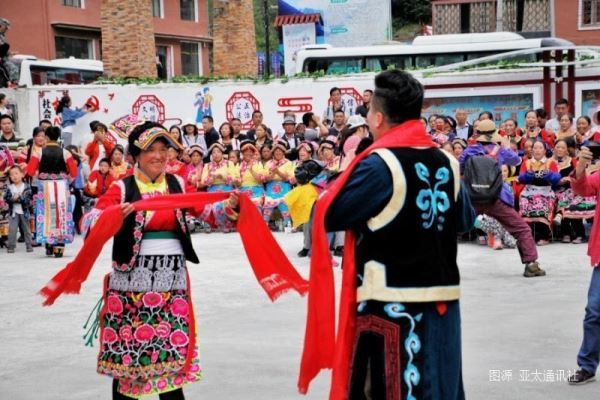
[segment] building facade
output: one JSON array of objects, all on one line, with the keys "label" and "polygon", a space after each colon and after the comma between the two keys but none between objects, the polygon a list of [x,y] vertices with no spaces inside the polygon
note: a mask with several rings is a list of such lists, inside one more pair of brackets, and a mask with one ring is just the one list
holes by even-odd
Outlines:
[{"label": "building facade", "polygon": [[[502,30],[516,32],[526,37],[542,37],[553,36],[566,39],[581,45],[600,45],[600,0],[502,0]],[[432,25],[434,34],[495,32],[497,25],[497,9],[498,5],[496,0],[432,0]]]},{"label": "building facade", "polygon": [[[32,55],[41,59],[51,59],[73,57],[77,58],[102,60],[101,29],[101,0],[19,0],[21,1],[4,1],[0,12],[1,16],[12,21],[7,36],[13,54]],[[152,11],[158,75],[164,79],[179,75],[209,75],[209,52],[213,42],[209,32],[207,0],[147,0]]]}]

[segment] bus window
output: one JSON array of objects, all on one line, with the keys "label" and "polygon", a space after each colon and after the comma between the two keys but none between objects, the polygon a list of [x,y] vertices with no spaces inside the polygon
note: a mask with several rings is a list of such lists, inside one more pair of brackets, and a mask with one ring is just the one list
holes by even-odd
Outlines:
[{"label": "bus window", "polygon": [[415,56],[415,67],[418,68],[426,68],[430,67],[435,64],[435,57],[432,55],[417,55],[419,56]]},{"label": "bus window", "polygon": [[326,71],[327,74],[336,74],[353,73],[357,73],[362,71],[362,58],[345,58],[343,59],[333,59],[329,60],[328,65]]},{"label": "bus window", "polygon": [[319,71],[323,71],[327,74],[333,74],[356,73],[362,71],[362,57],[357,57],[355,58],[338,58],[320,59],[310,58],[305,60],[303,71],[309,73],[313,73]]},{"label": "bus window", "polygon": [[82,83],[87,84],[93,83],[94,82],[99,78],[102,76],[102,72],[96,71],[87,71],[83,70],[79,72],[81,73],[81,79]]},{"label": "bus window", "polygon": [[98,77],[102,75],[102,72],[76,69],[72,68],[59,68],[43,66],[37,66],[33,65],[30,67],[32,82],[33,85],[55,84],[85,84],[94,82]]},{"label": "bus window", "polygon": [[462,53],[450,53],[448,54],[439,54],[435,56],[434,66],[440,66],[447,65],[464,61],[464,54]]},{"label": "bus window", "polygon": [[402,70],[412,65],[412,63],[409,56],[370,56],[366,58],[366,68],[370,71],[377,71],[386,70],[389,68],[401,69]]}]

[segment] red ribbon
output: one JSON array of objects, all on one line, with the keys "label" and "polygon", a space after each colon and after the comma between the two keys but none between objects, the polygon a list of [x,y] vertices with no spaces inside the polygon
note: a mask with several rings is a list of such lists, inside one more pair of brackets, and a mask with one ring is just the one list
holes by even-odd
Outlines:
[{"label": "red ribbon", "polygon": [[[272,301],[288,290],[294,290],[302,295],[308,290],[308,283],[299,275],[275,240],[252,201],[246,196],[239,196],[240,209],[237,226],[249,261],[257,279]],[[105,243],[119,231],[124,221],[120,204],[106,208],[101,214],[74,260],[69,263],[50,280],[40,291],[45,300],[43,304],[47,306],[52,305],[62,293],[75,294],[80,292],[81,286],[88,276]],[[159,211],[180,208],[202,209],[208,204],[227,199],[230,193],[213,193],[198,192],[160,196],[132,203],[136,211],[145,210]]]},{"label": "red ribbon", "polygon": [[343,272],[337,338],[335,336],[335,294],[332,264],[325,227],[325,218],[328,209],[350,177],[357,164],[376,149],[385,148],[419,147],[424,148],[438,147],[424,128],[420,120],[411,120],[391,129],[378,139],[367,149],[354,158],[352,162],[317,202],[313,223],[313,255],[311,259],[308,302],[308,308],[304,347],[298,384],[299,391],[304,394],[308,391],[309,384],[322,369],[333,368],[330,400],[347,399],[350,364],[355,332],[356,289],[355,238],[353,231],[346,231],[343,261]]}]

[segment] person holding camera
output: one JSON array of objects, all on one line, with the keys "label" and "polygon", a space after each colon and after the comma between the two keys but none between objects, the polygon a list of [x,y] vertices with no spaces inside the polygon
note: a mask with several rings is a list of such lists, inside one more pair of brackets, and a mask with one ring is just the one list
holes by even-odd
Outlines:
[{"label": "person holding camera", "polygon": [[[579,385],[595,380],[595,374],[600,362],[600,207],[596,207],[594,219],[588,244],[588,254],[591,259],[593,271],[588,293],[588,297],[583,327],[583,341],[577,357],[577,361],[579,368],[574,374],[569,377],[568,383],[572,385]],[[596,163],[600,162],[600,145],[582,147],[580,151],[577,165],[572,177],[571,186],[575,193],[582,196],[600,196],[600,173],[587,174],[587,168],[594,158]]]}]

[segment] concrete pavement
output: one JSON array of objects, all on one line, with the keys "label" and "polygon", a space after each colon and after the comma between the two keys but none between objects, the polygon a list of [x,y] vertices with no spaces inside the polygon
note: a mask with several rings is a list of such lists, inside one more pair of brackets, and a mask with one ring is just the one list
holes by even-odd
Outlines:
[{"label": "concrete pavement", "polygon": [[[467,399],[544,399],[600,399],[600,382],[572,388],[564,382],[564,377],[576,367],[575,357],[581,340],[586,293],[591,273],[585,245],[555,244],[540,248],[540,261],[549,274],[543,278],[525,279],[516,250],[494,251],[478,245],[462,244],[458,250],[462,279],[463,372]],[[202,263],[190,266],[194,300],[199,326],[199,340],[204,377],[202,382],[188,386],[185,390],[187,399],[326,399],[329,373],[322,373],[314,382],[305,398],[296,393],[296,382],[304,330],[306,300],[289,293],[272,305],[258,285],[247,262],[237,234],[194,234],[193,239]],[[74,245],[69,246],[63,259],[46,258],[40,248],[30,255],[20,246],[15,254],[0,253],[0,313],[2,320],[0,331],[0,400],[53,400],[110,399],[111,381],[95,373],[95,359],[98,349],[97,342],[93,349],[84,347],[82,326],[100,295],[102,276],[109,271],[110,246],[106,247],[79,296],[63,296],[50,308],[41,308],[41,298],[35,294],[56,271],[73,257],[80,242],[80,238]],[[308,260],[295,257],[302,243],[301,234],[283,234],[277,234],[278,240],[302,275],[308,275]]]}]

